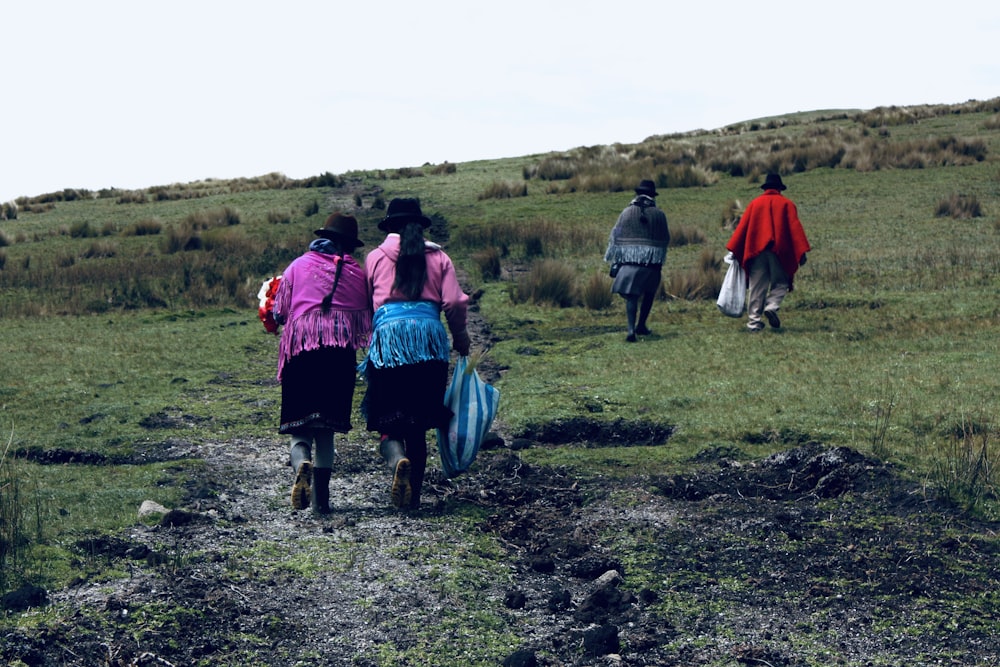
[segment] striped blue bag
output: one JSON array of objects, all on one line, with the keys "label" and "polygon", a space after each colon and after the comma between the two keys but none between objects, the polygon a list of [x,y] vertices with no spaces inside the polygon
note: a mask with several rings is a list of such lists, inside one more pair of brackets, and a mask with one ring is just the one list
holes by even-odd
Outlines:
[{"label": "striped blue bag", "polygon": [[473,462],[497,412],[500,397],[498,389],[483,381],[467,357],[460,357],[456,362],[451,381],[445,393],[445,404],[454,414],[446,431],[438,428],[437,439],[443,470],[446,478],[453,478],[468,469]]}]

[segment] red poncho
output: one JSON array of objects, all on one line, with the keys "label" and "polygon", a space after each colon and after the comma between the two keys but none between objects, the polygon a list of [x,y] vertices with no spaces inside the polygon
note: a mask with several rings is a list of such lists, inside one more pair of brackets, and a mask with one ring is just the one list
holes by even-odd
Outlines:
[{"label": "red poncho", "polygon": [[750,261],[766,250],[774,252],[788,277],[790,290],[795,274],[804,255],[811,249],[798,216],[795,204],[772,188],[750,202],[726,246],[748,273]]}]

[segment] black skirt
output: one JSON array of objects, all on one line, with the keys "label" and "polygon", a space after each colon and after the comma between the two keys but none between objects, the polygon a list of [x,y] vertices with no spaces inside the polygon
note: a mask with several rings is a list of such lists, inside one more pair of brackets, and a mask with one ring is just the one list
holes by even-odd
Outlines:
[{"label": "black skirt", "polygon": [[366,419],[368,430],[393,435],[399,437],[415,431],[424,431],[434,428],[446,428],[452,416],[451,410],[444,405],[444,395],[448,378],[448,361],[429,361],[379,369],[370,366],[367,371],[367,391],[362,404],[362,412]]},{"label": "black skirt", "polygon": [[657,291],[660,285],[662,277],[662,265],[657,264],[653,265],[622,264],[612,286],[612,292],[626,296],[636,296]]},{"label": "black skirt", "polygon": [[282,375],[281,394],[282,398],[279,434],[306,434],[309,430],[319,428],[346,434],[352,427],[351,416],[356,380],[356,352],[353,348],[341,347],[323,347],[295,355],[285,363]]}]

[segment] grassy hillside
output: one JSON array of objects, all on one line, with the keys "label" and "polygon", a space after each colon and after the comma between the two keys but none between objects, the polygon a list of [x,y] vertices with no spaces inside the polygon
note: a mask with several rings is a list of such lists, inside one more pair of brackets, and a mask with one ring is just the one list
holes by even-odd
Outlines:
[{"label": "grassy hillside", "polygon": [[[572,465],[583,474],[621,474],[641,466],[652,474],[670,470],[706,447],[739,447],[755,455],[807,441],[850,446],[893,462],[975,511],[996,518],[998,416],[1000,412],[997,334],[1000,266],[1000,104],[1000,100],[952,106],[817,112],[749,122],[710,132],[651,137],[640,144],[586,147],[559,154],[353,173],[295,181],[278,176],[163,186],[141,191],[64,191],[19,200],[0,224],[0,374],[0,423],[5,437],[3,502],[21,512],[2,526],[23,539],[4,543],[18,565],[2,583],[67,581],[78,575],[65,547],[82,536],[127,526],[142,498],[170,503],[199,468],[198,460],[159,461],[158,449],[181,441],[275,436],[278,390],[273,380],[277,342],[256,321],[256,289],[302,251],[329,211],[340,209],[358,214],[367,249],[381,239],[375,225],[392,196],[418,196],[436,221],[433,231],[480,293],[478,310],[492,328],[491,357],[501,367],[502,421],[511,434],[553,444],[523,453],[532,461]],[[759,192],[760,177],[772,168],[782,172],[814,249],[783,309],[784,329],[751,338],[742,323],[720,316],[714,303],[731,217]],[[624,344],[624,306],[607,295],[610,283],[602,257],[609,230],[641,177],[655,179],[677,244],[668,251],[663,298],[653,307],[652,335],[637,345]],[[668,446],[562,447],[563,439],[635,428],[671,433]],[[39,465],[54,450],[67,459],[92,456],[94,468]]]}]

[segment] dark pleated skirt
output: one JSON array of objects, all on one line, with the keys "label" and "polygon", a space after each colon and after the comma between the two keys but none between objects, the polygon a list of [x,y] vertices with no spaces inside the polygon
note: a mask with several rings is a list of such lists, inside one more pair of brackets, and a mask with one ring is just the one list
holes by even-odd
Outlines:
[{"label": "dark pleated skirt", "polygon": [[369,367],[367,373],[367,390],[362,405],[362,412],[366,419],[368,430],[399,436],[415,431],[424,431],[434,428],[446,428],[453,412],[444,405],[444,395],[448,378],[448,361],[429,361],[381,369]]},{"label": "dark pleated skirt", "polygon": [[660,286],[662,274],[662,265],[645,266],[633,264],[624,264],[620,268],[612,286],[612,292],[626,296],[635,296],[656,291]]},{"label": "dark pleated skirt", "polygon": [[283,434],[304,433],[316,428],[331,430],[345,434],[352,428],[351,417],[356,380],[356,353],[353,348],[339,347],[322,347],[295,355],[284,365],[281,388],[281,412],[279,432]]}]

